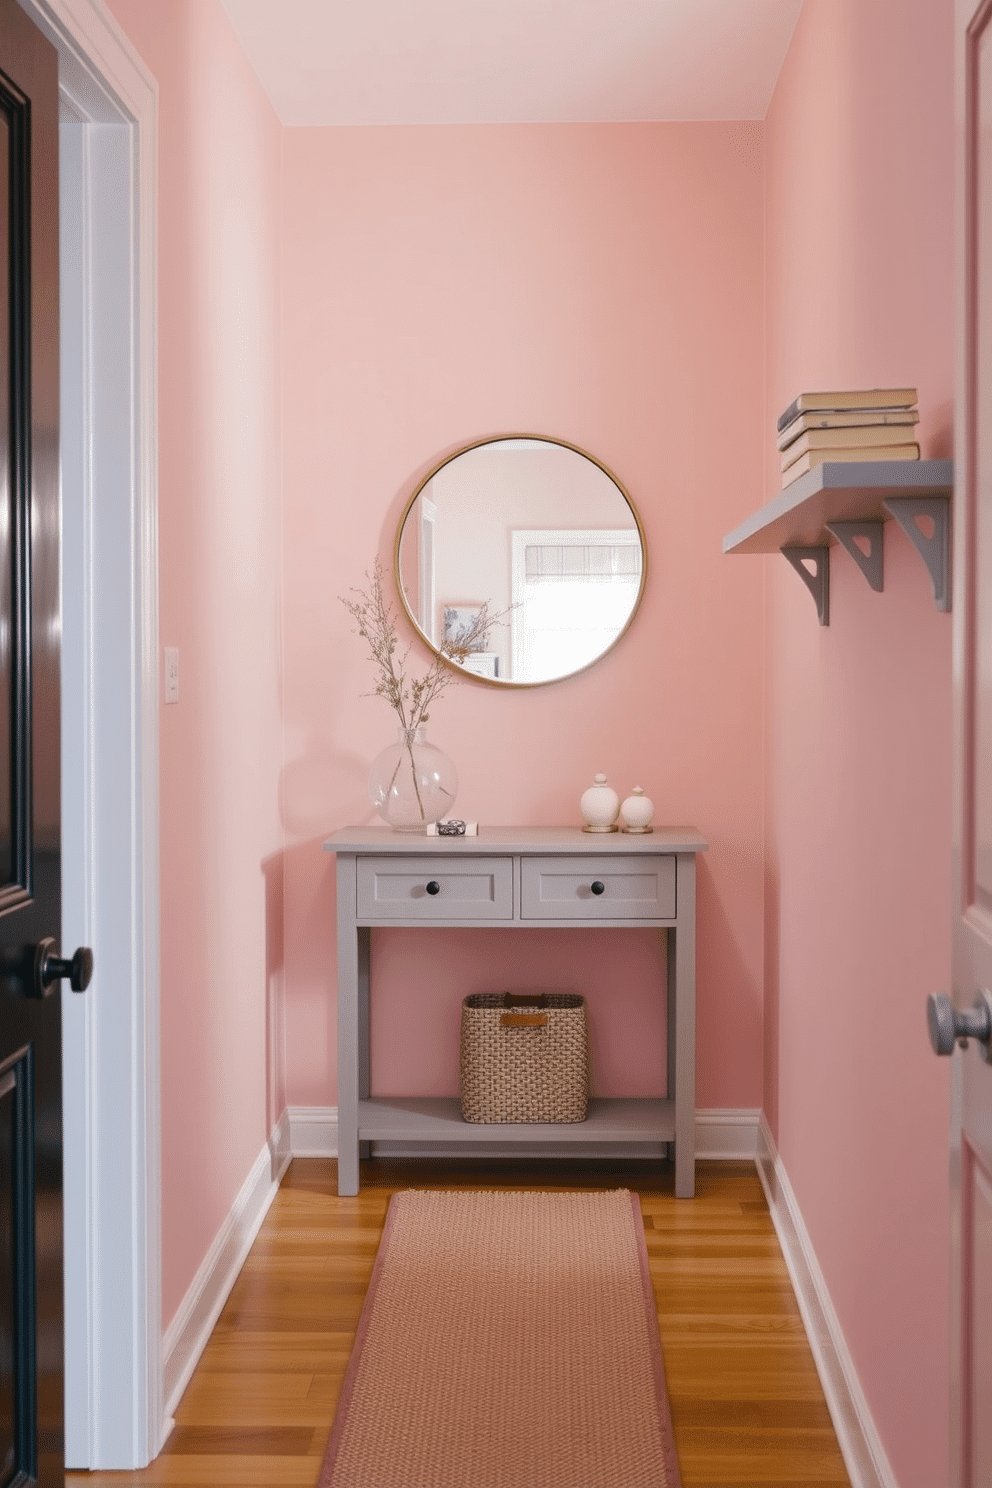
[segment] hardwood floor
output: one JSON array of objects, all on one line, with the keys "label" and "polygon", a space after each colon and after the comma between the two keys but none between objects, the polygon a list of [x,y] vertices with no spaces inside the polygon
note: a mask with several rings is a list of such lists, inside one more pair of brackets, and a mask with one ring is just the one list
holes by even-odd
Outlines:
[{"label": "hardwood floor", "polygon": [[684,1488],[808,1488],[849,1484],[758,1177],[751,1163],[699,1163],[695,1200],[675,1200],[671,1166],[644,1163],[432,1161],[378,1159],[362,1165],[362,1193],[354,1198],[337,1198],[335,1162],[298,1158],[291,1164],[176,1414],[176,1428],[159,1459],[136,1473],[68,1473],[65,1482],[75,1488],[181,1485],[185,1488],[314,1488],[391,1192],[404,1188],[629,1188],[640,1195]]}]

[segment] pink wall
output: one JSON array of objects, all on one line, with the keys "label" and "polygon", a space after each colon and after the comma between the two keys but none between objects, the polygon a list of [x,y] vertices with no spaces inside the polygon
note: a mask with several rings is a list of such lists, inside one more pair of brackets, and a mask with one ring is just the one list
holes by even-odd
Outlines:
[{"label": "pink wall", "polygon": [[180,703],[161,710],[161,1001],[163,1269],[163,1320],[169,1323],[286,1102],[279,1058],[281,977],[281,831],[277,794],[280,763],[281,569],[279,406],[279,198],[281,134],[276,118],[242,53],[218,0],[111,0],[111,8],[158,79],[160,90],[159,215],[159,441],[160,643],[180,650]]},{"label": "pink wall", "polygon": [[[935,610],[925,569],[906,538],[890,523],[885,533],[885,592],[875,595],[840,549],[831,565],[831,624],[821,629],[804,586],[781,559],[766,558],[766,1022],[765,1106],[869,1404],[901,1488],[936,1488],[947,1475],[948,1068],[930,1053],[925,1030],[924,999],[948,977],[950,926],[950,617]],[[773,418],[804,387],[916,385],[920,393],[922,454],[929,458],[951,454],[952,339],[952,6],[942,0],[807,0],[766,122],[767,376],[765,500],[778,490]]]},{"label": "pink wall", "polygon": [[[623,643],[589,673],[553,686],[507,693],[466,682],[445,696],[432,717],[429,734],[455,758],[461,777],[457,812],[486,824],[579,823],[578,797],[601,768],[623,793],[641,783],[656,802],[660,821],[697,823],[713,844],[703,863],[699,910],[699,1105],[756,1107],[761,1099],[761,565],[723,561],[719,538],[760,497],[762,408],[762,127],[753,123],[688,125],[287,130],[284,219],[286,895],[287,1077],[291,1104],[335,1104],[334,861],[320,847],[330,829],[371,819],[364,788],[370,760],[395,734],[391,710],[368,693],[374,676],[338,597],[361,582],[376,553],[391,568],[394,529],[406,499],[432,463],[462,442],[510,430],[543,433],[573,441],[601,458],[627,486],[645,524],[651,565],[643,608]],[[491,933],[482,945],[458,933],[389,932],[375,938],[374,1083],[381,1092],[456,1092],[459,999],[479,987],[546,984],[588,992],[593,1000],[594,1080],[601,1090],[647,1093],[661,1088],[661,1026],[642,1036],[642,1011],[656,1009],[659,949],[650,936]]]},{"label": "pink wall", "polygon": [[[626,482],[647,530],[651,568],[642,612],[622,644],[589,674],[547,688],[505,693],[466,683],[442,700],[430,729],[460,766],[459,812],[487,823],[578,822],[577,798],[599,768],[622,790],[644,784],[665,820],[697,823],[713,845],[700,866],[698,1105],[765,1107],[901,1488],[939,1485],[946,1473],[947,1069],[929,1054],[921,1018],[926,993],[946,980],[949,937],[949,620],[934,610],[922,564],[898,531],[887,532],[885,595],[873,595],[851,562],[833,564],[832,625],[818,628],[807,591],[781,560],[723,559],[720,537],[775,491],[773,415],[804,385],[916,382],[925,455],[951,452],[951,33],[944,0],[807,0],[766,124],[281,131],[215,0],[110,0],[160,84],[160,640],[182,651],[182,703],[162,711],[163,1318],[171,1319],[284,1105],[335,1104],[333,862],[320,845],[333,827],[368,819],[364,777],[394,725],[340,603],[378,553],[389,566],[396,518],[421,474],[458,443],[501,431],[547,432],[590,449]],[[594,1079],[602,1091],[659,1089],[661,1027],[648,1025],[660,950],[651,935],[391,934],[376,938],[375,1080],[380,1090],[454,1090],[457,1007],[464,992],[498,984],[572,986],[593,999]],[[286,984],[285,1077],[281,1049],[283,959]]]}]

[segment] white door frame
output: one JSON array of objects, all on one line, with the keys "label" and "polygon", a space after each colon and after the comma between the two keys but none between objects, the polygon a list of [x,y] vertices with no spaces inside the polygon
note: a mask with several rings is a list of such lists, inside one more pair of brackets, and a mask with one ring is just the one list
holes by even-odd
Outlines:
[{"label": "white door frame", "polygon": [[22,7],[58,48],[60,81],[62,318],[63,946],[92,945],[96,970],[86,996],[63,996],[66,1307],[66,1459],[68,1467],[132,1469],[145,1466],[163,1445],[160,1190],[156,348],[155,339],[157,85],[99,0],[20,0]]}]

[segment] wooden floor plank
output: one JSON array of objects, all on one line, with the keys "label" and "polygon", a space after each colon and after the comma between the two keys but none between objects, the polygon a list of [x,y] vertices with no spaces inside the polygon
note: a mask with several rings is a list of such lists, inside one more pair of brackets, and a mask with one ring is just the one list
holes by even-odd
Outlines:
[{"label": "wooden floor plank", "polygon": [[672,1169],[668,1164],[530,1161],[376,1159],[362,1164],[362,1193],[338,1199],[334,1161],[298,1158],[291,1164],[176,1413],[176,1428],[161,1457],[140,1473],[67,1473],[67,1488],[279,1488],[314,1488],[392,1193],[405,1188],[597,1189],[625,1187],[639,1193],[684,1488],[842,1488],[849,1483],[756,1170],[751,1163],[704,1163],[697,1166],[697,1197],[675,1199]]}]

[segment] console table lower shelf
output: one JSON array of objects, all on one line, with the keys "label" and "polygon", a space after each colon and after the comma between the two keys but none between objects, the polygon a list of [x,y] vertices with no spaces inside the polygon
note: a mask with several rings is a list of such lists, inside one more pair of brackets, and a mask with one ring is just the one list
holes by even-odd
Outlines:
[{"label": "console table lower shelf", "polygon": [[656,1098],[590,1098],[586,1120],[572,1123],[484,1124],[464,1121],[458,1098],[372,1098],[358,1101],[358,1140],[373,1141],[460,1143],[469,1147],[479,1143],[534,1144],[544,1143],[569,1144],[636,1142],[672,1143],[676,1136],[675,1100]]}]

